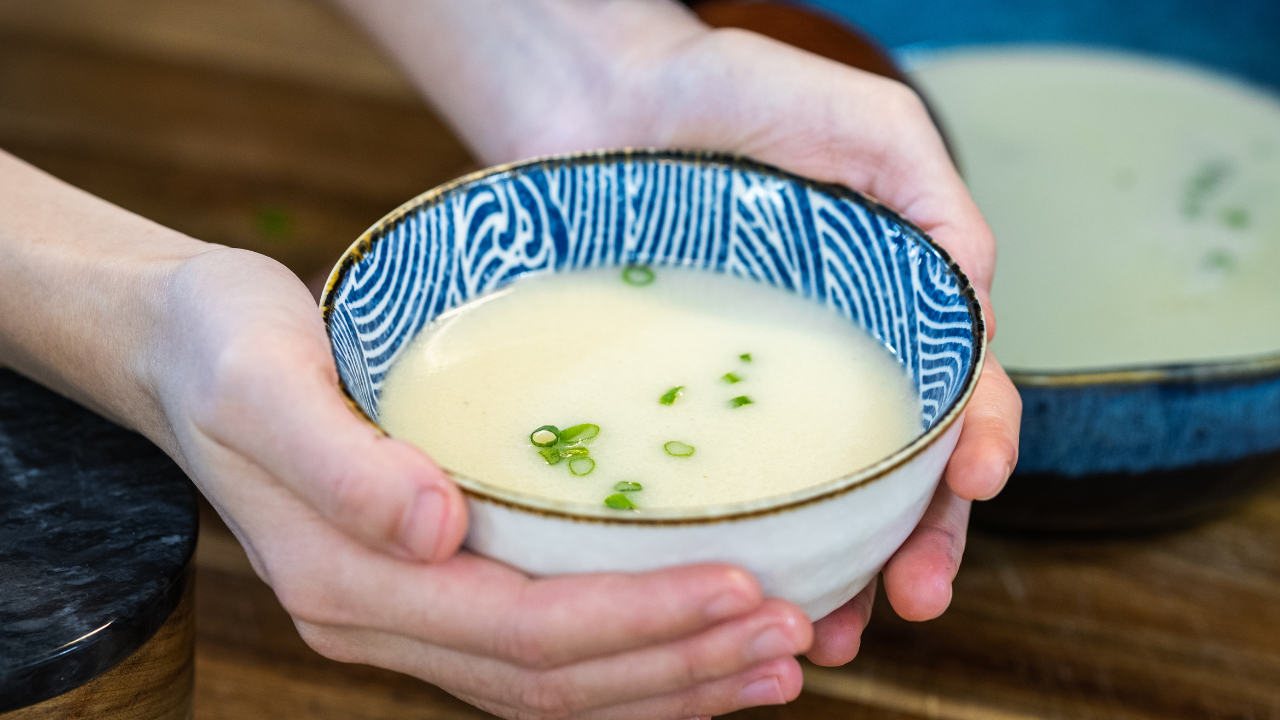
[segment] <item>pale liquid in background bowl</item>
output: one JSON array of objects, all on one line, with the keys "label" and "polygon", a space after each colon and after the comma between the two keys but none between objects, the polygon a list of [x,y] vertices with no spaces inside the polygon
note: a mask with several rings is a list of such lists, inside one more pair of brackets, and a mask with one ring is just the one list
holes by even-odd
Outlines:
[{"label": "pale liquid in background bowl", "polygon": [[993,293],[1000,332],[992,347],[1005,366],[1014,369],[1075,370],[1235,358],[1280,353],[1280,103],[1274,95],[1214,73],[1135,55],[1101,51],[1025,48],[949,50],[919,58],[912,76],[935,105],[956,147],[959,163],[975,200],[994,229],[999,245],[999,262]]},{"label": "pale liquid in background bowl", "polygon": [[[641,509],[720,505],[784,494],[852,474],[901,449],[921,433],[921,408],[914,387],[893,355],[868,333],[822,305],[761,283],[697,270],[657,269],[654,283],[638,288],[623,282],[617,269],[529,277],[445,315],[423,330],[394,364],[381,391],[379,422],[394,436],[415,443],[446,468],[487,484],[544,498],[601,507],[617,481],[641,482],[643,491],[627,495]],[[602,430],[587,446],[596,468],[583,478],[570,473],[565,462],[548,466],[529,440],[533,429],[550,424],[562,429],[580,423],[596,423]],[[674,439],[695,447],[692,457],[669,456],[663,446]],[[677,384],[686,388],[671,406],[660,404],[659,398]],[[748,396],[753,403],[733,409],[730,399]],[[721,378],[730,371],[742,379],[732,385]]]}]

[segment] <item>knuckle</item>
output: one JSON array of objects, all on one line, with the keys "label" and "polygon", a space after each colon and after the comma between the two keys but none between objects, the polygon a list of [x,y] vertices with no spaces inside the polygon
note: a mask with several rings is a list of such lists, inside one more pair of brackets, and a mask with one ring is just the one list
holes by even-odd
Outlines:
[{"label": "knuckle", "polygon": [[313,650],[324,657],[338,662],[351,663],[361,662],[363,658],[354,645],[340,637],[339,634],[320,625],[298,620],[295,625],[303,641]]},{"label": "knuckle", "polygon": [[927,527],[927,537],[930,544],[934,546],[941,554],[952,562],[956,562],[963,549],[964,532],[948,519],[943,519]]},{"label": "knuckle", "polygon": [[535,717],[545,720],[557,720],[573,717],[581,705],[581,699],[574,684],[558,674],[540,673],[531,679],[521,691],[520,700],[522,706],[532,710],[536,713]]},{"label": "knuckle", "polygon": [[324,589],[316,586],[312,578],[305,573],[298,574],[290,572],[276,575],[272,586],[277,598],[287,613],[299,623],[323,624],[332,623],[338,620],[331,605],[326,599],[330,594]]},{"label": "knuckle", "polygon": [[905,84],[894,80],[886,79],[882,90],[885,102],[890,103],[893,108],[908,116],[914,115],[927,120],[928,116],[923,101],[915,91]]},{"label": "knuckle", "polygon": [[512,613],[502,632],[497,635],[497,655],[522,668],[537,671],[551,670],[558,665],[558,657],[546,632],[546,606],[535,597],[536,593],[529,592],[530,587],[526,585],[520,590],[520,597],[515,606],[516,610]]},{"label": "knuckle", "polygon": [[413,502],[413,494],[402,492],[403,488],[378,480],[367,467],[348,466],[329,469],[329,496],[323,499],[323,512],[348,531],[356,534],[368,543],[396,544],[402,531],[402,526]]},{"label": "knuckle", "polygon": [[500,643],[499,654],[522,668],[533,670],[549,670],[555,666],[553,656],[544,639],[534,631],[523,629],[523,625],[517,625]]},{"label": "knuckle", "polygon": [[694,645],[681,648],[677,652],[669,671],[681,687],[693,686],[704,682],[714,677],[721,668],[734,663],[737,658],[730,658],[728,653]]},{"label": "knuckle", "polygon": [[359,517],[374,509],[378,503],[376,484],[365,474],[348,467],[335,469],[330,478],[336,514],[342,517]]}]

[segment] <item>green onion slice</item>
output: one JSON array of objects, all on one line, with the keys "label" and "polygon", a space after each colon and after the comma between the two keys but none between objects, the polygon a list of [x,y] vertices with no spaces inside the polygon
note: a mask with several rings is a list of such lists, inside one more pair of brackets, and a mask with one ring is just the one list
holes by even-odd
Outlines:
[{"label": "green onion slice", "polygon": [[589,456],[589,451],[587,448],[578,446],[571,446],[569,447],[557,448],[565,457],[572,458],[584,458]]},{"label": "green onion slice", "polygon": [[665,451],[670,455],[674,457],[688,457],[695,453],[695,447],[679,441],[669,441],[663,445]]},{"label": "green onion slice", "polygon": [[752,357],[750,353],[744,353],[739,356],[740,360],[744,362],[752,362]]},{"label": "green onion slice", "polygon": [[641,491],[643,489],[641,484],[637,482],[625,481],[620,481],[614,485],[613,489],[618,492],[624,493]]},{"label": "green onion slice", "polygon": [[654,272],[650,267],[641,265],[630,265],[623,269],[622,274],[622,278],[624,282],[630,285],[638,287],[646,286],[652,284],[656,277]]},{"label": "green onion slice", "polygon": [[589,474],[595,469],[595,461],[588,457],[578,457],[570,460],[568,467],[571,473],[576,476],[584,476]]},{"label": "green onion slice", "polygon": [[730,406],[733,408],[737,408],[754,403],[748,396],[743,395],[736,397],[729,401]]},{"label": "green onion slice", "polygon": [[741,377],[732,372],[728,372],[720,378],[727,383],[731,384],[735,384],[742,381]]},{"label": "green onion slice", "polygon": [[554,425],[544,425],[532,432],[530,436],[530,440],[535,446],[542,447],[548,447],[552,446],[560,439],[561,435],[560,431]]},{"label": "green onion slice", "polygon": [[664,405],[671,406],[682,393],[685,386],[677,386],[672,388],[660,398],[659,402]]},{"label": "green onion slice", "polygon": [[560,432],[559,437],[559,441],[567,443],[572,443],[581,442],[592,439],[598,435],[600,430],[599,426],[594,424],[585,423],[570,427]]},{"label": "green onion slice", "polygon": [[548,465],[554,465],[561,461],[564,457],[560,450],[553,448],[547,448],[538,451],[540,455],[544,458]]},{"label": "green onion slice", "polygon": [[621,493],[617,493],[606,497],[604,501],[605,506],[617,510],[632,510],[636,509],[635,504],[625,495]]}]

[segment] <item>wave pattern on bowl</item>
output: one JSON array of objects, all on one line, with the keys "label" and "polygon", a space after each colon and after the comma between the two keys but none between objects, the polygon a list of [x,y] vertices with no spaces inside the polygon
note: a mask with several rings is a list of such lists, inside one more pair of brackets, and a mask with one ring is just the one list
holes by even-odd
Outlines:
[{"label": "wave pattern on bowl", "polygon": [[736,274],[783,287],[830,305],[871,332],[892,350],[912,377],[923,405],[922,426],[930,429],[963,391],[977,340],[964,293],[948,268],[948,262],[913,228],[890,220],[888,210],[846,189],[803,180],[771,168],[735,160],[736,168],[709,155],[688,163],[689,154],[615,152],[598,154],[592,162],[539,161],[517,166],[475,182],[446,187],[422,196],[362,237],[368,247],[331,292],[330,331],[339,374],[358,406],[375,421],[381,383],[400,351],[422,327],[441,314],[525,274],[630,264],[680,265]]}]

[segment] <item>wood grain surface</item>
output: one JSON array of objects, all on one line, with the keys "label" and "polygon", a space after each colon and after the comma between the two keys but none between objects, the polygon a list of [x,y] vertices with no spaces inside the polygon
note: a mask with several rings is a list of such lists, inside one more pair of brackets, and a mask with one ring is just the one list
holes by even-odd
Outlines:
[{"label": "wood grain surface", "polygon": [[[371,44],[325,3],[300,0],[0,0],[0,146],[92,192],[197,237],[264,252],[306,277],[322,272],[361,231],[399,203],[466,170],[473,161],[449,131]],[[1203,718],[1280,719],[1280,476],[1266,491],[1229,517],[1179,533],[1104,542],[1037,542],[977,534],[971,537],[951,608],[941,619],[925,623],[902,622],[880,597],[859,657],[845,669],[806,668],[806,692],[792,705],[736,713],[740,719],[795,718],[998,720],[1093,718],[1128,720]],[[383,670],[328,661],[307,648],[267,586],[257,578],[225,525],[207,512],[197,555],[195,711],[197,718],[479,718],[485,715],[424,682]]]},{"label": "wood grain surface", "polygon": [[324,3],[295,0],[0,0],[0,148],[121,206],[198,238],[261,252],[279,260],[306,279],[328,270],[353,239],[395,206],[473,167],[471,156],[362,35]]}]

